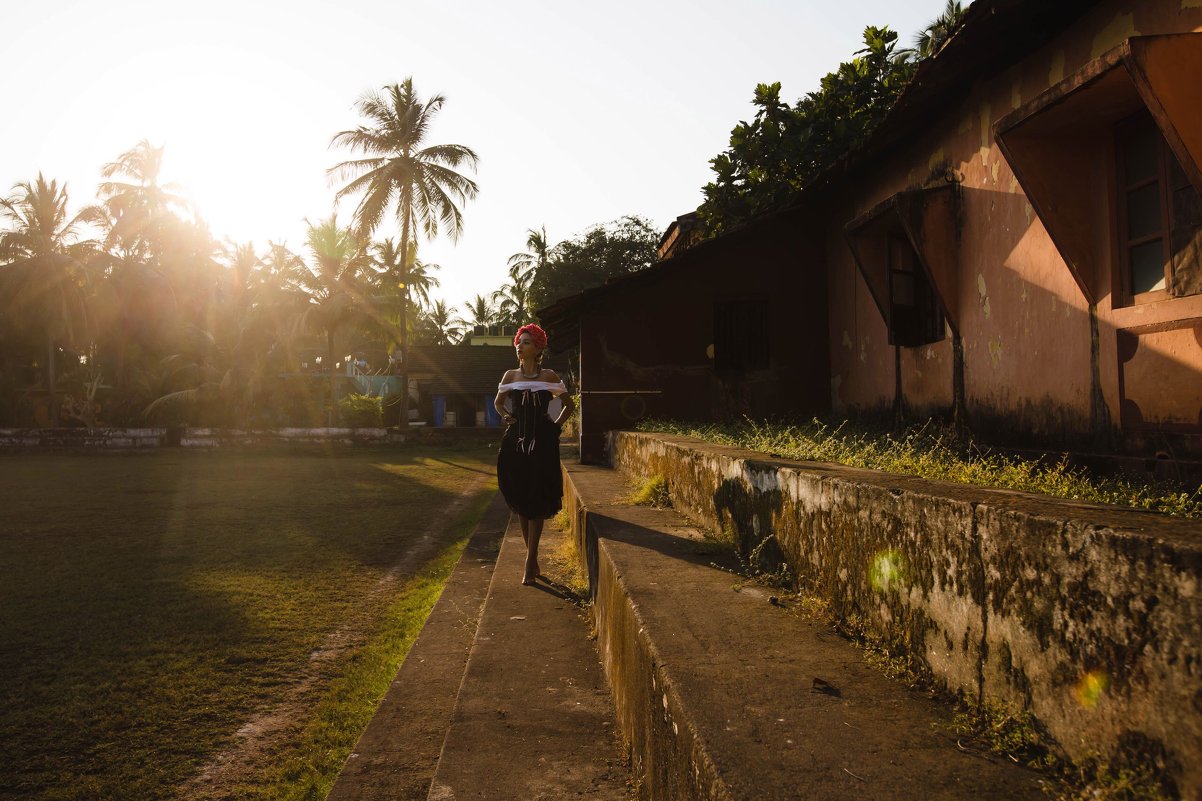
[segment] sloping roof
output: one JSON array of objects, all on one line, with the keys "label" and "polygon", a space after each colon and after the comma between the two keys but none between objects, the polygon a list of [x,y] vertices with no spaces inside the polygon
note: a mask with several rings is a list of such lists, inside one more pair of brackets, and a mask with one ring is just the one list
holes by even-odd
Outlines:
[{"label": "sloping roof", "polygon": [[644,269],[618,276],[597,287],[559,299],[536,312],[542,326],[560,340],[574,341],[578,332],[577,317],[580,311],[593,305],[612,293],[624,291],[652,282],[670,278],[679,272],[685,272],[720,249],[733,245],[745,239],[761,236],[765,230],[784,222],[795,222],[805,216],[800,205],[763,214],[723,235],[704,240],[681,253],[658,262]]},{"label": "sloping roof", "polygon": [[962,25],[935,57],[925,59],[893,108],[864,144],[848,153],[807,186],[790,206],[752,218],[733,230],[693,246],[684,253],[572,296],[562,298],[535,312],[544,326],[560,337],[575,338],[578,313],[610,293],[664,277],[721,244],[729,244],[793,215],[799,215],[832,186],[888,155],[890,146],[928,128],[932,120],[963,100],[980,77],[1001,71],[1040,47],[1101,0],[977,0],[968,7]]},{"label": "sloping roof", "polygon": [[[425,345],[409,347],[410,379],[418,382],[431,393],[447,395],[461,394],[476,395],[493,395],[504,372],[517,366],[514,351],[510,346]],[[566,377],[566,371],[560,367],[564,360],[552,357],[545,361],[543,366],[557,371],[562,377]]]}]

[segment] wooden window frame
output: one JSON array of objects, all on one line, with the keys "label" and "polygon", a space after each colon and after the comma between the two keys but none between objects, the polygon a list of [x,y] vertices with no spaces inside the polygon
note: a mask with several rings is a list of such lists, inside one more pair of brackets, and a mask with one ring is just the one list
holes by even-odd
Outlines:
[{"label": "wooden window frame", "polygon": [[[1119,287],[1122,306],[1140,305],[1174,298],[1170,290],[1173,280],[1172,225],[1172,195],[1168,160],[1172,155],[1164,138],[1152,117],[1144,110],[1118,121],[1114,127],[1115,180],[1114,205],[1117,221],[1117,248],[1119,260]],[[1160,228],[1154,233],[1132,240],[1129,234],[1128,194],[1153,183],[1159,184]],[[1130,253],[1132,248],[1158,240],[1162,243],[1163,288],[1139,293],[1134,292]],[[1142,129],[1149,129],[1156,135],[1156,173],[1155,177],[1133,182],[1127,181],[1124,144],[1139,135]]]},{"label": "wooden window frame", "polygon": [[[889,337],[891,345],[911,348],[922,347],[939,342],[946,338],[945,318],[933,285],[921,264],[920,258],[909,239],[902,232],[888,232],[886,236],[886,266],[890,304]],[[899,275],[909,277],[911,297],[908,304],[899,303],[895,295],[896,279]],[[895,247],[910,254],[905,268],[899,267],[895,260]],[[907,324],[900,322],[898,310],[903,307],[912,310],[915,319]]]},{"label": "wooden window frame", "polygon": [[770,316],[770,302],[762,298],[716,300],[713,305],[714,345],[714,370],[719,373],[730,374],[743,373],[771,369],[770,337],[771,333]]}]

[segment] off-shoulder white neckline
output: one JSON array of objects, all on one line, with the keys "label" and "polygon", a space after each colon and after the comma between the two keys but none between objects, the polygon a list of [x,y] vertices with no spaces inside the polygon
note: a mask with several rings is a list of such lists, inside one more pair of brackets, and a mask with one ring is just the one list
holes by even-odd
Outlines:
[{"label": "off-shoulder white neckline", "polygon": [[567,393],[567,388],[563,382],[554,382],[524,380],[507,383],[498,384],[498,393],[514,390],[547,390],[557,395]]}]

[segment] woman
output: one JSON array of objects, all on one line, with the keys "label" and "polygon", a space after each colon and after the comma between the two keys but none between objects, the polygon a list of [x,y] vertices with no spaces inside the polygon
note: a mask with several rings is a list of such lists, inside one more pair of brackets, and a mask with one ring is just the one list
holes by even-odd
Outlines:
[{"label": "woman", "polygon": [[[539,326],[531,324],[519,328],[514,342],[520,368],[504,373],[494,404],[506,426],[498,456],[497,469],[499,487],[510,508],[518,514],[527,551],[523,585],[533,585],[540,574],[537,555],[544,520],[560,511],[562,500],[562,479],[559,457],[559,429],[574,411],[574,404],[561,379],[554,371],[539,367],[547,342],[547,335]],[[563,408],[554,421],[548,415],[548,407],[553,397],[562,397]]]}]

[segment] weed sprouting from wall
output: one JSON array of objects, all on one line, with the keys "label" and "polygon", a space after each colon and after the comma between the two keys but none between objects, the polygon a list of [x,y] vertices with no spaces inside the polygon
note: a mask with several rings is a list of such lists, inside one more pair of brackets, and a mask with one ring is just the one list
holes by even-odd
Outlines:
[{"label": "weed sprouting from wall", "polygon": [[651,506],[657,508],[671,508],[671,502],[668,483],[665,477],[661,475],[654,475],[644,479],[641,483],[637,485],[626,501],[633,505]]}]

